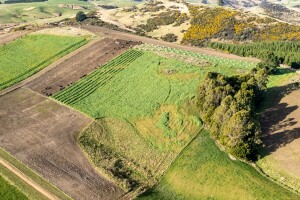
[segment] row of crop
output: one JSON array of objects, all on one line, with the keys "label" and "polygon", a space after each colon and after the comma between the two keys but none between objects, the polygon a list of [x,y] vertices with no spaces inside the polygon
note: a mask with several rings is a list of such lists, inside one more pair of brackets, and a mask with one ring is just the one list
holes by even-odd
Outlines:
[{"label": "row of crop", "polygon": [[135,50],[129,50],[101,67],[97,69],[89,75],[85,77],[79,81],[74,85],[54,95],[53,97],[58,100],[67,104],[74,104],[79,101],[90,95],[100,87],[104,85],[127,66],[132,62],[143,54],[143,52]]},{"label": "row of crop", "polygon": [[[97,80],[101,75],[101,77],[106,75],[108,74],[112,74],[115,70],[114,66],[121,66],[119,65],[125,66],[132,61],[135,57],[134,52],[127,52],[112,60],[108,63],[104,65],[98,70],[96,70],[87,77],[83,79],[80,80],[77,84],[85,87],[85,85],[91,85],[90,83],[95,80]],[[65,93],[76,92],[76,87],[71,87],[55,95],[55,97],[59,98],[61,96],[65,94]]]},{"label": "row of crop", "polygon": [[[110,63],[99,70],[97,70],[88,77],[85,78],[80,81],[73,87],[71,87],[61,93],[60,93],[55,97],[68,104],[73,104],[77,102],[79,100],[84,98],[92,93],[99,87],[103,85],[108,81],[116,74],[123,70],[126,65],[126,62],[129,61],[128,63],[136,58],[128,57],[129,60],[124,59],[124,64],[117,62]],[[115,67],[111,66],[113,63]],[[112,67],[110,69],[109,66],[110,66]],[[120,69],[120,65],[122,66]]]},{"label": "row of crop", "polygon": [[[5,88],[13,84],[14,83],[16,83],[33,74],[40,70],[51,63],[52,62],[58,57],[60,57],[63,55],[65,55],[70,52],[87,43],[87,39],[83,39],[78,42],[69,46],[45,60],[41,62],[35,66],[27,70],[20,74],[16,77],[14,77],[4,82],[0,83],[0,90]],[[9,68],[8,69],[4,69],[6,73],[10,73]],[[18,64],[17,62],[16,64]]]}]

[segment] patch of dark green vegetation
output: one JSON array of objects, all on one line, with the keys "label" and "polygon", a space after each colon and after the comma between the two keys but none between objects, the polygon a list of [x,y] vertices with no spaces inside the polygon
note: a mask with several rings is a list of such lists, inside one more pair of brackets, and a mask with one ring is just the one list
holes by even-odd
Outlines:
[{"label": "patch of dark green vegetation", "polygon": [[254,69],[245,75],[238,75],[229,77],[218,73],[209,72],[201,83],[196,98],[196,104],[199,109],[200,116],[210,130],[212,136],[220,142],[226,149],[229,153],[239,158],[246,159],[250,159],[260,141],[259,137],[260,133],[260,126],[258,118],[255,111],[262,93],[266,88],[267,78],[268,72],[264,69]]},{"label": "patch of dark green vegetation", "polygon": [[175,23],[174,26],[178,26],[188,20],[188,15],[187,17],[186,13],[181,13],[180,11],[176,10],[168,10],[165,12],[160,13],[156,16],[148,19],[146,24],[142,24],[138,26],[138,29],[141,29],[147,32],[151,32],[152,31],[159,28],[160,26],[169,25]]},{"label": "patch of dark green vegetation", "polygon": [[175,34],[171,33],[169,33],[161,37],[162,40],[169,42],[175,42],[179,39],[178,38]]},{"label": "patch of dark green vegetation", "polygon": [[247,57],[251,56],[263,59],[265,58],[266,52],[272,52],[277,57],[280,62],[288,65],[292,67],[293,68],[299,69],[300,67],[300,43],[298,42],[282,41],[274,41],[272,42],[262,42],[242,44],[227,44],[215,42],[209,44],[209,47],[225,51],[238,55]]}]

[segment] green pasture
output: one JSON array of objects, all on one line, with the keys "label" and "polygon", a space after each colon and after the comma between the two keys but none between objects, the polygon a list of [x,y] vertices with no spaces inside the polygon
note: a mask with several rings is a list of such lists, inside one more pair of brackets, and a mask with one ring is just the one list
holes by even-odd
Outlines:
[{"label": "green pasture", "polygon": [[58,59],[87,43],[86,39],[82,37],[71,37],[51,35],[41,35],[38,34],[34,35],[29,35],[16,40],[8,44],[0,46],[0,90],[10,86],[21,81],[42,69]]},{"label": "green pasture", "polygon": [[275,199],[280,200],[294,200],[299,199],[299,196],[285,189],[263,176],[254,168],[242,162],[230,159],[225,152],[223,152],[219,149],[206,131],[202,131],[191,143],[186,149],[184,149],[157,186],[138,197],[138,199],[166,199],[179,200],[187,199],[194,200],[198,199],[233,200],[248,199],[246,200],[257,199],[262,200],[266,199],[271,200]]},{"label": "green pasture", "polygon": [[[13,185],[1,174],[0,175],[0,199],[5,200],[26,200],[28,199],[17,187]],[[0,167],[1,169],[1,164]],[[2,174],[2,171],[1,172]]]},{"label": "green pasture", "polygon": [[48,0],[50,1],[31,3],[27,3],[5,4],[0,4],[0,24],[10,23],[31,22],[37,22],[35,23],[44,22],[52,22],[60,20],[65,18],[74,17],[79,10],[75,10],[69,7],[64,7],[60,5],[64,4],[73,5],[78,5],[87,8],[81,10],[85,12],[96,9],[94,5],[88,2],[76,0]]},{"label": "green pasture", "polygon": [[96,0],[94,3],[101,5],[112,5],[120,7],[126,7],[135,5],[140,4],[145,2],[145,0],[138,1],[132,0]]}]

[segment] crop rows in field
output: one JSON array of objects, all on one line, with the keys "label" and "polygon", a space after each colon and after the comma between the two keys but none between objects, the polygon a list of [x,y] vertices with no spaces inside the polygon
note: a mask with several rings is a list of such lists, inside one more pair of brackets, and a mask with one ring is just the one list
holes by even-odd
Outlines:
[{"label": "crop rows in field", "polygon": [[72,86],[57,94],[53,96],[53,97],[62,102],[68,104],[72,105],[90,95],[100,87],[104,85],[113,77],[120,72],[125,68],[132,62],[143,54],[143,52],[135,50],[130,50],[121,55],[102,66],[89,75],[85,77],[76,83],[76,85]]},{"label": "crop rows in field", "polygon": [[0,46],[0,90],[21,81],[26,78],[42,69],[53,62],[57,59],[78,48],[83,45],[87,42],[85,38],[73,37],[67,37],[48,35],[30,35],[23,38],[17,40],[6,45]]},{"label": "crop rows in field", "polygon": [[194,57],[201,59],[206,60],[212,63],[221,70],[221,67],[226,66],[233,69],[239,68],[246,69],[250,69],[254,67],[255,67],[256,63],[243,61],[235,60],[233,59],[223,58],[215,56],[198,53],[192,52],[193,51],[184,50],[173,48],[156,45],[148,44],[144,44],[137,46],[134,48],[142,50],[147,51],[169,52],[178,54],[183,55]]}]

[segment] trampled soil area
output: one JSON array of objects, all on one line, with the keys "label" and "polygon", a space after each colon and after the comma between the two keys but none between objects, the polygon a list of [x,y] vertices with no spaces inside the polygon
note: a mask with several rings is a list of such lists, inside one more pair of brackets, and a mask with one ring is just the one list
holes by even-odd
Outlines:
[{"label": "trampled soil area", "polygon": [[0,36],[0,45],[2,45],[10,42],[16,39],[29,33],[31,32],[29,31],[17,31],[15,32],[6,33],[1,35]]},{"label": "trampled soil area", "polygon": [[0,146],[6,150],[35,171],[50,181],[50,182],[75,199],[104,199],[119,199],[123,192],[122,190],[106,179],[98,174],[91,165],[76,142],[77,134],[92,121],[92,119],[39,94],[27,88],[21,88],[0,97]]},{"label": "trampled soil area", "polygon": [[132,47],[138,44],[137,42],[132,42],[124,40],[118,39],[105,38],[101,40],[96,42],[87,48],[73,55],[69,58],[58,64],[50,70],[45,73],[34,80],[27,84],[27,88],[28,87],[35,91],[45,95],[50,96],[55,93],[63,89],[73,83],[77,81],[82,77],[92,72],[95,68],[99,67],[127,50]]},{"label": "trampled soil area", "polygon": [[[286,93],[280,101],[270,108],[263,114],[262,121],[262,127],[263,135],[262,140],[265,145],[266,156],[272,157],[272,162],[276,162],[280,167],[282,169],[290,175],[300,179],[300,98],[300,89],[297,89]],[[281,170],[279,169],[273,169],[276,170]]]}]

